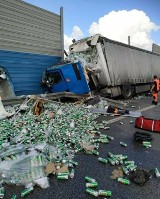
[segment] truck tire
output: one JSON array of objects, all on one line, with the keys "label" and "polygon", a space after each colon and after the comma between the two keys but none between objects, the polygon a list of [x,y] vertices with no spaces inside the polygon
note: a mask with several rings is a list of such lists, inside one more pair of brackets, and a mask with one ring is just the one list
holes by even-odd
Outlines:
[{"label": "truck tire", "polygon": [[122,90],[122,94],[124,98],[124,99],[128,99],[132,98],[134,91],[133,87],[131,85],[127,84],[125,84],[124,86],[123,84]]}]

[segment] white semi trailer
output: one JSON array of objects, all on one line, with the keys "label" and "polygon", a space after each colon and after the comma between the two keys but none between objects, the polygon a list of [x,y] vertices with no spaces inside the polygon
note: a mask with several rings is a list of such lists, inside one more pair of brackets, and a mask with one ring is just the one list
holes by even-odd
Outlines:
[{"label": "white semi trailer", "polygon": [[152,81],[153,75],[157,75],[160,79],[160,55],[152,52],[122,43],[115,41],[109,39],[104,37],[97,33],[96,35],[76,41],[69,47],[70,53],[70,58],[75,57],[79,59],[86,66],[95,71],[90,76],[96,88],[100,90],[101,94],[108,96],[115,97],[121,95],[125,98],[129,98],[133,96],[133,94],[149,91]]}]

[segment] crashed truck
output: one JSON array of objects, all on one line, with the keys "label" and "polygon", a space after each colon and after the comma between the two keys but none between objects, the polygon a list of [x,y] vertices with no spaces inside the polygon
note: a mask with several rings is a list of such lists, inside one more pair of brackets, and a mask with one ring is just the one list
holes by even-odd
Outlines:
[{"label": "crashed truck", "polygon": [[[86,68],[88,72],[89,82],[89,86],[91,90],[95,90],[99,92],[102,96],[113,97],[123,95],[124,98],[131,98],[135,94],[145,92],[150,90],[152,79],[155,74],[160,78],[160,54],[149,51],[119,42],[111,40],[100,35],[101,34],[96,34],[96,35],[76,41],[68,48],[70,52],[68,57],[68,61],[52,67],[47,69],[45,73],[45,78],[42,80],[47,84],[48,84],[51,92],[67,91],[70,92],[79,92],[80,87],[84,87],[84,81],[82,85],[81,83],[84,74],[80,74],[82,69]],[[83,92],[81,89],[81,93],[89,91],[85,88]],[[77,65],[75,66],[76,61]]]}]

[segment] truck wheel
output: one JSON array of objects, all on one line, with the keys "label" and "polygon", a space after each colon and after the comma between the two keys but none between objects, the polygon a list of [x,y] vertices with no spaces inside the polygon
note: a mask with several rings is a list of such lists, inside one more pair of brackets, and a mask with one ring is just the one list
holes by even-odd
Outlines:
[{"label": "truck wheel", "polygon": [[124,85],[122,88],[122,94],[124,98],[124,99],[128,99],[132,98],[133,94],[133,87],[130,85]]}]

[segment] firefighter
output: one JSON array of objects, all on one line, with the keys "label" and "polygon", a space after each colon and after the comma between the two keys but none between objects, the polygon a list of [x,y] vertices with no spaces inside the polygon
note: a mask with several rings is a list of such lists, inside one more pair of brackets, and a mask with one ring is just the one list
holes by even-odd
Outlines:
[{"label": "firefighter", "polygon": [[159,80],[158,80],[156,75],[154,75],[153,78],[153,83],[151,88],[151,92],[153,97],[152,105],[153,104],[157,105],[158,103],[158,98],[159,84],[160,83]]}]

